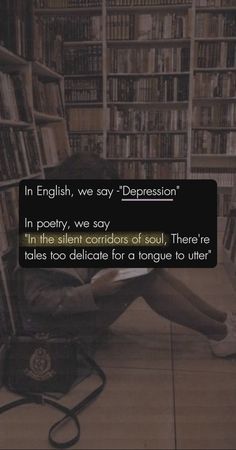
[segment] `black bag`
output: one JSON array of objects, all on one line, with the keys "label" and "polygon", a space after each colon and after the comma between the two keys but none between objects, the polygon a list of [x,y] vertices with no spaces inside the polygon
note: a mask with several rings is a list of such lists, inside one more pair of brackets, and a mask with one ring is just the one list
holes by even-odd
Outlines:
[{"label": "black bag", "polygon": [[64,393],[68,392],[77,377],[77,369],[76,356],[77,350],[75,341],[68,338],[64,338],[41,335],[37,335],[34,337],[13,337],[6,357],[5,384],[9,390],[21,393],[33,392],[38,393],[53,392]]},{"label": "black bag", "polygon": [[[77,416],[77,414],[86,408],[103,390],[106,382],[106,376],[102,370],[90,356],[85,352],[83,344],[77,339],[73,338],[65,338],[41,335],[34,337],[12,337],[7,353],[5,369],[4,382],[8,389],[23,396],[22,398],[0,407],[0,414],[5,412],[17,406],[33,403],[37,403],[42,405],[47,404],[54,407],[62,412],[64,416],[50,428],[48,437],[50,444],[56,448],[68,448],[78,442],[80,437],[80,425]],[[51,398],[50,393],[64,393],[68,392],[79,375],[78,352],[81,358],[91,369],[91,373],[95,373],[100,377],[101,381],[100,385],[85,398],[80,402],[70,409],[64,406]],[[76,435],[68,441],[64,442],[59,442],[54,439],[53,436],[60,426],[64,425],[69,419],[74,422],[76,429]]]}]

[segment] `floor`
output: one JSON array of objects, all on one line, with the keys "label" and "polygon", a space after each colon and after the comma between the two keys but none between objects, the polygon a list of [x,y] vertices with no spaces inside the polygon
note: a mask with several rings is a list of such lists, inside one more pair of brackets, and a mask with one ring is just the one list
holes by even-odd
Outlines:
[{"label": "floor", "polygon": [[[74,448],[85,449],[236,449],[236,358],[218,359],[213,356],[204,337],[183,327],[174,325],[154,314],[142,299],[138,299],[114,325],[111,334],[97,353],[97,361],[105,370],[108,380],[107,387],[99,399],[86,411],[81,414],[81,441]],[[58,414],[49,408],[35,405],[16,409],[0,418],[0,449],[46,449],[51,448],[47,442],[47,432],[49,424],[58,419]],[[176,276],[182,279],[197,293],[213,304],[223,308],[236,310],[236,294],[229,280],[221,261],[215,269],[202,269],[174,270]],[[82,383],[66,397],[65,404],[72,405],[95,385],[95,379],[90,378]],[[2,389],[0,397],[1,404],[15,397]]]}]

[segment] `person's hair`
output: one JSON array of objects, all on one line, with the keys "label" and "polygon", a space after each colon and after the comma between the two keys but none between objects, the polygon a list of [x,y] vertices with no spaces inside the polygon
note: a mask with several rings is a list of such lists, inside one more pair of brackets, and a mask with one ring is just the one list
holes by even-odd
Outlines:
[{"label": "person's hair", "polygon": [[48,178],[57,179],[119,179],[118,173],[111,161],[106,160],[95,154],[81,152],[73,155],[68,158],[62,163],[53,170]]}]

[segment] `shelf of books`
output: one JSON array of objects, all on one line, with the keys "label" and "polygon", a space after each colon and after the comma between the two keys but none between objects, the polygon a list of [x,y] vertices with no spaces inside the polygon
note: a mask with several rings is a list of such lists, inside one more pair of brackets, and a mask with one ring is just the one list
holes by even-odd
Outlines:
[{"label": "shelf of books", "polygon": [[66,122],[65,117],[65,112],[64,81],[63,76],[38,61],[31,64],[32,76],[32,104],[34,120],[37,132],[37,136],[39,144],[43,170],[48,170],[57,165],[70,155],[70,147]]},{"label": "shelf of books", "polygon": [[[104,148],[105,135],[104,116],[104,79],[105,75],[104,68],[105,55],[104,50],[104,29],[103,24],[104,18],[102,6],[102,2],[95,0],[81,1],[78,8],[78,2],[57,1],[55,2],[36,2],[36,14],[42,22],[52,21],[54,30],[61,33],[64,44],[64,88],[66,112],[68,121],[70,145],[73,153],[79,149],[105,155]],[[49,12],[53,12],[52,16]]]},{"label": "shelf of books", "polygon": [[42,20],[54,18],[54,27],[59,30],[63,30],[64,50],[65,98],[70,135],[70,141],[73,152],[79,149],[99,153],[108,158],[116,161],[121,176],[143,178],[161,177],[166,178],[186,178],[187,146],[188,138],[189,60],[190,56],[191,2],[175,0],[169,2],[156,0],[101,1],[86,0],[80,3],[68,0],[50,2],[46,0],[36,2],[36,13]]},{"label": "shelf of books", "polygon": [[[67,157],[70,153],[70,148],[65,117],[64,98],[64,81],[62,75],[56,72],[56,64],[45,65],[44,57],[39,61],[30,62],[35,49],[28,49],[25,41],[31,41],[33,29],[32,22],[25,16],[27,12],[32,12],[32,2],[15,0],[11,2],[0,2],[1,15],[0,40],[3,45],[0,46],[0,197],[0,343],[0,361],[6,337],[17,331],[17,310],[14,289],[14,270],[17,264],[18,197],[18,185],[20,180],[34,178],[44,178],[46,170],[52,168]],[[13,25],[15,15],[10,13],[13,6],[17,7],[19,29],[11,28],[12,36],[9,27]],[[54,56],[52,52],[47,60],[53,62]],[[44,33],[37,39],[44,41]],[[59,56],[54,60],[59,62]]]},{"label": "shelf of books", "polygon": [[41,176],[41,163],[34,122],[33,112],[31,104],[31,72],[30,63],[0,45],[0,96],[1,100],[0,113],[0,226],[1,230],[0,235],[0,335],[0,362],[4,348],[4,344],[8,336],[16,331],[16,311],[14,299],[15,295],[13,289],[15,285],[13,278],[16,264],[18,217],[18,184],[21,179]]},{"label": "shelf of books", "polygon": [[189,2],[172,1],[169,6],[165,1],[148,2],[148,7],[144,8],[144,2],[107,1],[106,28],[107,52],[107,157],[116,160],[120,176],[126,178],[186,178],[187,156],[188,128],[187,122],[189,93],[190,45],[191,12]]},{"label": "shelf of books", "polygon": [[227,217],[232,188],[235,184],[236,164],[236,59],[236,15],[235,2],[228,0],[197,0],[194,9],[195,22],[194,39],[193,95],[192,102],[192,143],[191,156],[192,178],[210,178],[216,180],[218,185],[218,215]]},{"label": "shelf of books", "polygon": [[[228,213],[226,226],[224,236],[224,259],[225,265],[228,270],[228,272],[236,289],[236,188],[234,187]],[[236,186],[236,178],[235,180],[235,186]]]},{"label": "shelf of books", "polygon": [[32,12],[33,2],[30,0],[0,0],[0,42],[3,47],[5,47],[16,55],[26,59],[30,59],[32,54]]},{"label": "shelf of books", "polygon": [[140,177],[172,177],[214,178],[219,186],[219,214],[225,215],[236,166],[236,30],[236,8],[234,0],[111,0],[37,0],[35,4],[37,17],[40,21],[51,24],[51,28],[55,33],[60,32],[64,43],[65,96],[67,116],[70,132],[70,143],[74,152],[80,149],[99,153],[108,158],[116,160],[121,176]]},{"label": "shelf of books", "polygon": [[235,0],[83,0],[36,0],[35,11],[39,21],[61,35],[64,42],[64,62],[66,114],[69,128],[70,144],[73,152],[81,150],[98,153],[116,162],[121,178],[174,178],[215,179],[218,185],[218,215],[226,218],[230,203],[232,188],[235,184],[236,162],[236,11]]}]

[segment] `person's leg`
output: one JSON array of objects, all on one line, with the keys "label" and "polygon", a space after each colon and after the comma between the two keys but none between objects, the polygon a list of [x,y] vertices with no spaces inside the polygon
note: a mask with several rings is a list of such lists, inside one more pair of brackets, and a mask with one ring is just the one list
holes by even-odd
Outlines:
[{"label": "person's leg", "polygon": [[95,322],[95,328],[97,333],[107,328],[111,325],[120,317],[136,298],[140,297],[140,288],[139,283],[136,284],[131,282],[124,285],[117,293],[110,296],[105,296],[100,298],[96,300],[99,310],[94,312]]},{"label": "person's leg", "polygon": [[216,308],[211,305],[205,301],[196,294],[190,289],[182,282],[175,277],[168,271],[163,271],[162,273],[165,280],[169,282],[173,287],[184,295],[192,305],[200,311],[208,316],[213,319],[220,322],[225,322],[227,317],[227,313]]},{"label": "person's leg", "polygon": [[213,339],[221,339],[226,335],[227,329],[223,323],[212,318],[200,310],[194,304],[193,299],[194,297],[196,305],[197,296],[189,289],[180,283],[173,282],[172,278],[168,275],[166,271],[159,269],[144,277],[135,278],[137,279],[127,282],[119,292],[111,296],[104,296],[97,300],[99,310],[89,313],[79,314],[62,321],[65,328],[69,328],[71,332],[76,333],[79,331],[83,334],[90,336],[92,339],[101,334],[118,318],[137,297],[143,296],[144,298],[154,311],[172,321],[193,329]]},{"label": "person's leg", "polygon": [[[223,339],[227,333],[227,327],[223,322],[211,317],[196,306],[198,303],[198,298],[191,290],[187,288],[181,283],[177,283],[171,279],[164,270],[156,270],[144,278],[137,281],[141,292],[141,294],[154,311],[172,321],[198,331],[211,339]],[[199,299],[201,306],[204,302]]]}]

